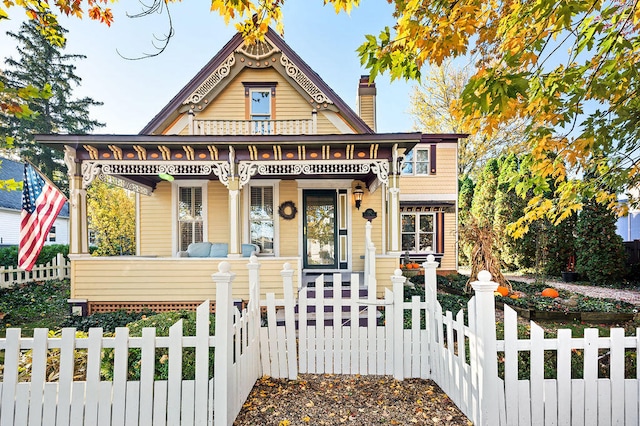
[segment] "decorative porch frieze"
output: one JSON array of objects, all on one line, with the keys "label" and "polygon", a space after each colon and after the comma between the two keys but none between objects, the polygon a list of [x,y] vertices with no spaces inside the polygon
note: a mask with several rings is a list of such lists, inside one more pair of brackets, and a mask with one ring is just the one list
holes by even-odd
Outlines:
[{"label": "decorative porch frieze", "polygon": [[324,161],[288,162],[278,161],[271,161],[249,162],[243,161],[239,163],[239,175],[241,187],[248,183],[251,177],[257,175],[263,176],[302,175],[364,175],[371,172],[375,174],[378,180],[386,184],[388,183],[389,173],[389,165],[387,160],[350,160],[350,162],[326,160]]},{"label": "decorative porch frieze", "polygon": [[319,104],[334,104],[317,86],[313,81],[300,70],[296,64],[289,59],[286,55],[282,54],[280,60],[285,69],[287,74],[298,83],[313,100]]},{"label": "decorative porch frieze", "polygon": [[93,181],[97,177],[101,174],[120,178],[124,175],[158,175],[163,173],[175,176],[208,176],[212,174],[218,177],[221,183],[228,187],[230,172],[230,166],[228,162],[224,161],[199,161],[177,162],[168,163],[164,162],[136,161],[86,161],[82,163],[83,188],[88,187]]},{"label": "decorative porch frieze", "polygon": [[183,105],[194,104],[198,103],[226,77],[230,74],[231,67],[235,64],[235,54],[231,53],[227,58],[187,99],[183,103]]}]

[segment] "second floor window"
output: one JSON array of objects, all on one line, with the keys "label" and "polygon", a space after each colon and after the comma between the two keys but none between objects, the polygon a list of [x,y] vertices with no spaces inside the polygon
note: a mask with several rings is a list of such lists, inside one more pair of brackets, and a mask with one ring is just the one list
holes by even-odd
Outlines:
[{"label": "second floor window", "polygon": [[250,89],[250,120],[271,120],[271,89],[267,88],[261,89]]},{"label": "second floor window", "polygon": [[427,148],[424,149],[420,148],[415,148],[405,156],[402,172],[403,175],[428,175],[430,170],[430,150]]}]

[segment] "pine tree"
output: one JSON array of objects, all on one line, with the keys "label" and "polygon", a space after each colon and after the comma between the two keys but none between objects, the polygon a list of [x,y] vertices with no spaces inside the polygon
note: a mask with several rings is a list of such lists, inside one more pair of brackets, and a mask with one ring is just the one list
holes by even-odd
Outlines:
[{"label": "pine tree", "polygon": [[[32,20],[23,23],[17,33],[11,32],[6,33],[18,42],[18,59],[8,58],[4,61],[8,68],[4,72],[3,79],[7,87],[17,89],[30,86],[41,89],[50,86],[52,96],[29,100],[29,108],[37,114],[28,120],[11,117],[7,118],[8,133],[14,138],[17,154],[33,163],[66,193],[68,186],[62,153],[36,143],[33,134],[65,133],[74,134],[88,133],[95,128],[105,125],[89,118],[89,108],[103,104],[88,97],[73,99],[73,88],[81,84],[81,78],[75,74],[76,67],[72,62],[87,58],[83,55],[63,53],[64,47],[53,46],[40,32]],[[66,33],[66,29],[60,28],[61,33]]]},{"label": "pine tree", "polygon": [[584,205],[578,217],[576,228],[576,271],[587,277],[593,284],[619,284],[625,273],[625,259],[626,255],[621,237],[616,234],[616,223],[617,219],[615,213],[606,206],[593,200],[589,200]]},{"label": "pine tree", "polygon": [[[471,206],[474,194],[474,183],[470,177],[467,175],[458,182],[459,189],[458,198],[458,219],[459,227],[463,227],[469,223],[471,212]],[[458,260],[460,265],[470,265],[472,242],[467,241],[463,233],[461,233],[459,240],[459,258]]]}]

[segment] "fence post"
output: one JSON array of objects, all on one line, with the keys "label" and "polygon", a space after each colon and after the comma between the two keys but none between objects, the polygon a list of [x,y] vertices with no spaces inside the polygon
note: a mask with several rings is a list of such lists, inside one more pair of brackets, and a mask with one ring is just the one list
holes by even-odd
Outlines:
[{"label": "fence post", "polygon": [[498,404],[498,382],[495,313],[495,298],[494,293],[499,284],[491,281],[491,274],[487,271],[480,271],[478,275],[478,280],[471,283],[475,293],[477,344],[479,399],[479,425],[492,426],[499,424]]},{"label": "fence post", "polygon": [[259,309],[260,295],[260,276],[259,271],[261,266],[257,259],[254,252],[250,257],[247,265],[249,276],[249,307]]},{"label": "fence post", "polygon": [[285,308],[285,325],[286,341],[288,378],[291,380],[297,380],[297,359],[295,329],[295,317],[294,312],[295,306],[293,292],[293,275],[295,271],[292,269],[290,263],[284,263],[281,273],[283,284]]},{"label": "fence post", "polygon": [[212,274],[212,278],[216,285],[215,341],[214,384],[214,426],[230,426],[234,420],[230,415],[231,403],[231,398],[229,390],[231,375],[231,366],[233,362],[233,321],[232,284],[236,274],[230,272],[231,266],[228,262],[224,261],[218,265],[219,272]]},{"label": "fence post", "polygon": [[397,380],[404,380],[404,290],[404,284],[406,280],[400,269],[396,269],[391,279],[393,286],[393,337],[393,377]]},{"label": "fence post", "polygon": [[64,255],[61,253],[57,253],[56,258],[56,279],[60,280],[64,279],[64,270],[65,262]]},{"label": "fence post", "polygon": [[432,379],[435,374],[441,374],[440,371],[433,373],[437,365],[436,361],[436,351],[439,333],[438,328],[438,322],[436,318],[437,292],[437,274],[436,270],[439,264],[435,259],[435,255],[428,255],[426,261],[422,264],[424,271],[425,301],[427,308],[426,327],[429,364],[429,375]]}]

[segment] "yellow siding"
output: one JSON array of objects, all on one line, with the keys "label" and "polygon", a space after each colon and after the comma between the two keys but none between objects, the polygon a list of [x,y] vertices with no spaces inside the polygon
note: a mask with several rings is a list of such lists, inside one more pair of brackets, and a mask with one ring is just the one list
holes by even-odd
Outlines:
[{"label": "yellow siding", "polygon": [[[234,298],[249,299],[247,259],[228,259],[140,258],[130,258],[92,258],[72,261],[75,276],[72,297],[86,299],[91,302],[104,302],[201,301],[207,299],[215,300],[216,287],[210,275],[217,272],[220,261],[226,261],[232,264],[231,272],[236,273],[232,293]],[[267,292],[274,292],[278,298],[283,298],[283,287],[281,273],[284,262],[288,262],[295,271],[293,278],[293,288],[297,289],[300,267],[299,258],[260,259],[261,293],[263,299]]]},{"label": "yellow siding", "polygon": [[391,276],[393,276],[395,271],[399,266],[399,256],[394,256],[386,255],[376,257],[376,270],[377,292],[377,297],[384,297],[385,288],[393,289],[392,288]]},{"label": "yellow siding", "polygon": [[444,148],[438,147],[436,153],[436,165],[437,171],[435,175],[423,176],[402,176],[400,180],[400,185],[401,193],[406,194],[455,194],[457,190],[457,175],[456,162],[457,150],[454,148]]},{"label": "yellow siding", "polygon": [[[378,217],[372,221],[372,240],[376,248],[376,254],[383,253],[384,249],[382,239],[383,229],[386,225],[383,221],[383,213],[384,209],[383,202],[383,192],[380,187],[376,192],[372,194],[366,190],[361,207],[358,211],[352,204],[351,212],[352,214],[351,218],[352,224],[351,230],[352,240],[352,249],[353,271],[364,271],[364,259],[360,257],[365,255],[365,244],[366,220],[362,218],[362,214],[367,208],[371,208],[378,213]],[[353,196],[348,202],[353,203]]]},{"label": "yellow siding", "polygon": [[447,270],[456,270],[456,230],[455,213],[445,213],[444,218],[444,236],[445,252],[441,262],[440,269]]},{"label": "yellow siding", "polygon": [[144,256],[172,256],[172,214],[171,191],[171,184],[167,182],[160,182],[151,196],[140,196],[140,254]]},{"label": "yellow siding", "polygon": [[294,219],[288,220],[283,219],[278,214],[279,222],[279,244],[280,256],[298,256],[299,244],[298,236],[299,232],[300,221],[303,216],[302,206],[298,205],[298,192],[297,181],[293,180],[282,180],[279,186],[279,199],[280,203],[287,201],[294,201],[298,209],[298,213]]},{"label": "yellow siding", "polygon": [[224,185],[217,180],[213,180],[208,182],[208,226],[207,231],[208,237],[208,241],[213,242],[229,242],[229,225],[229,191]]}]

